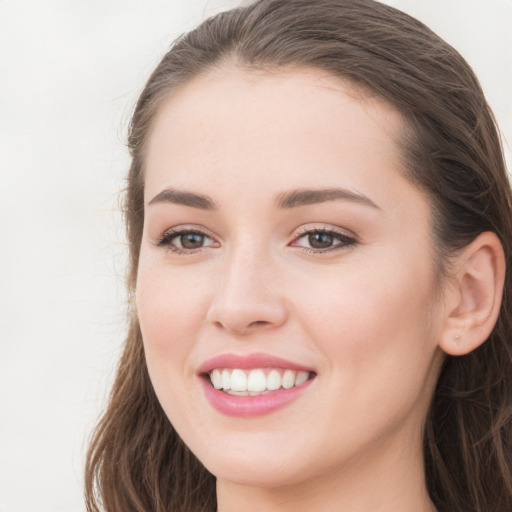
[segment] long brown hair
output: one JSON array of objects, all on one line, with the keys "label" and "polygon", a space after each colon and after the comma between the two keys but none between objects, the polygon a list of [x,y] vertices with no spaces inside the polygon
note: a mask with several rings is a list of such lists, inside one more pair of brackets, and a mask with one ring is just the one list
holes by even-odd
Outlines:
[{"label": "long brown hair", "polygon": [[424,435],[424,455],[427,484],[431,499],[441,512],[502,512],[512,510],[512,302],[512,200],[496,124],[473,71],[457,52],[420,22],[393,8],[371,0],[260,0],[246,7],[219,14],[177,40],[150,77],[135,108],[128,138],[132,159],[128,180],[125,209],[130,255],[128,284],[131,300],[130,327],[107,410],[98,425],[88,453],[86,469],[86,498],[88,511],[128,512],[213,511],[216,507],[215,480],[182,442],[160,407],[148,377],[139,325],[133,303],[144,215],[143,194],[144,152],[148,134],[160,104],[179,86],[227,59],[245,68],[265,70],[291,66],[324,70],[379,95],[397,108],[407,121],[408,136],[400,143],[409,180],[429,194],[433,207],[435,244],[440,275],[448,269],[449,256],[485,231],[494,231],[502,242],[506,256],[507,272],[500,317],[489,339],[478,349],[464,357],[446,357],[427,418]]}]

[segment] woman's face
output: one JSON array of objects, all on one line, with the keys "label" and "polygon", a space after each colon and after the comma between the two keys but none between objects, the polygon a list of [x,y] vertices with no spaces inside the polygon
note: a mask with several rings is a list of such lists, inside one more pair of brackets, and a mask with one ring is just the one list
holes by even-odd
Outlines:
[{"label": "woman's face", "polygon": [[160,109],[149,138],[145,183],[145,220],[137,284],[137,306],[150,375],[162,407],[184,441],[211,472],[222,480],[264,486],[291,484],[375,465],[393,471],[393,459],[421,457],[421,430],[442,357],[436,343],[442,324],[442,309],[435,286],[429,203],[425,196],[402,176],[403,163],[395,142],[403,128],[401,117],[382,100],[366,97],[341,81],[310,70],[260,74],[227,66],[203,75],[173,94]]}]

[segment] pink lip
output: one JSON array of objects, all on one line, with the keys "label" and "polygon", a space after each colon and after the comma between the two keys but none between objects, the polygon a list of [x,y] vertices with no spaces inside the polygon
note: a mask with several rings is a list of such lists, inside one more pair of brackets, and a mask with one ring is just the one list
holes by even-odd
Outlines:
[{"label": "pink lip", "polygon": [[227,416],[244,417],[256,416],[270,413],[285,406],[296,399],[305,392],[314,379],[310,379],[301,385],[286,389],[282,389],[255,396],[243,396],[231,395],[216,389],[212,386],[209,379],[204,374],[216,368],[236,368],[243,369],[266,368],[271,367],[313,372],[310,368],[279,358],[265,354],[251,354],[247,356],[242,356],[231,354],[225,354],[206,361],[198,369],[198,373],[205,396],[214,409]]},{"label": "pink lip", "polygon": [[204,362],[198,369],[197,373],[200,374],[206,373],[216,368],[234,368],[245,369],[268,368],[280,368],[289,369],[297,371],[306,371],[313,372],[313,369],[300,365],[284,359],[267,354],[259,353],[255,353],[247,355],[226,354],[215,357]]}]

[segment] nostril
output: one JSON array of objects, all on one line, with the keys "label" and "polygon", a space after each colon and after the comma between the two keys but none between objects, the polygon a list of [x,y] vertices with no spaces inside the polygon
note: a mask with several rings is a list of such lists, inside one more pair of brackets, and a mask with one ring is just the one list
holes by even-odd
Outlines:
[{"label": "nostril", "polygon": [[270,323],[266,321],[255,321],[251,323],[250,322],[249,327],[254,327],[262,325],[266,325]]}]

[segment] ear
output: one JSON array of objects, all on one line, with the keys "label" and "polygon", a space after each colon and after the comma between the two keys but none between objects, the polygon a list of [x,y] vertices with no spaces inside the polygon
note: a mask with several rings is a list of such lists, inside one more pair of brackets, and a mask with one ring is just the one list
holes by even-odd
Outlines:
[{"label": "ear", "polygon": [[505,259],[501,242],[493,232],[485,232],[481,234],[458,255],[455,263],[458,270],[448,288],[445,297],[446,314],[443,329],[440,334],[439,343],[440,348],[449,355],[458,356],[467,354],[475,349],[488,339],[496,323],[500,309],[505,276]]}]

